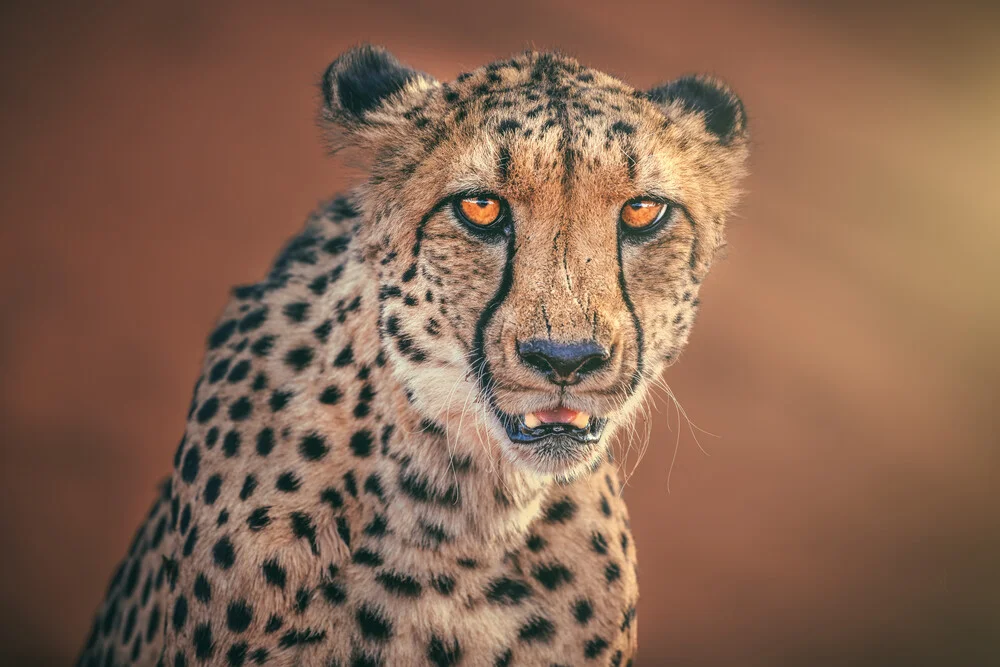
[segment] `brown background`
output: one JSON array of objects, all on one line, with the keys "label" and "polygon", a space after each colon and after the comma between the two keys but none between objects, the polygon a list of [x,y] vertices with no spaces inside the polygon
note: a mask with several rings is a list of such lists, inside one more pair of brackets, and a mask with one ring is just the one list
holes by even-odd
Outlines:
[{"label": "brown background", "polygon": [[746,202],[731,226],[729,259],[717,267],[703,292],[704,306],[690,349],[666,378],[696,425],[704,452],[661,396],[649,448],[628,489],[641,565],[640,665],[988,664],[1000,654],[1000,455],[998,451],[1000,188],[1000,20],[985,8],[873,10],[870,3],[839,3],[836,10],[772,3],[613,3],[573,0],[413,6],[411,2],[278,4],[159,2],[5,5],[0,14],[0,415],[2,575],[0,579],[0,664],[67,664],[85,635],[95,604],[170,463],[207,333],[232,284],[255,280],[316,201],[357,178],[322,152],[313,122],[317,77],[333,56],[361,39],[386,44],[406,61],[443,79],[527,46],[560,47],[641,87],[693,70],[721,74],[741,92],[752,117],[755,149]]}]

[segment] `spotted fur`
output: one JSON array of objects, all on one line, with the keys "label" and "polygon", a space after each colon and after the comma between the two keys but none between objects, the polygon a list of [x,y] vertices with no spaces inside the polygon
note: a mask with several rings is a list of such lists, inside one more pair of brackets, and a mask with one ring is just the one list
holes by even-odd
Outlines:
[{"label": "spotted fur", "polygon": [[[332,147],[354,146],[372,157],[369,179],[353,195],[324,204],[280,254],[264,282],[237,288],[207,343],[205,361],[169,478],[113,578],[79,665],[483,665],[630,664],[636,648],[636,553],[609,446],[614,428],[628,421],[652,381],[683,347],[696,311],[698,288],[723,240],[723,221],[735,203],[747,149],[746,119],[739,99],[715,80],[690,77],[646,93],[554,53],[527,53],[442,83],[402,65],[381,49],[360,47],[335,60],[323,77],[321,119]],[[571,454],[517,446],[508,439],[496,416],[549,408],[555,401],[609,419],[604,438]],[[517,342],[538,336],[553,340],[596,340],[613,352],[608,366],[574,386],[555,389],[517,357]],[[456,194],[486,191],[510,201],[511,222],[505,234],[486,238],[461,225],[448,204]],[[669,224],[641,243],[623,237],[617,218],[623,202],[649,192],[675,203]]]}]

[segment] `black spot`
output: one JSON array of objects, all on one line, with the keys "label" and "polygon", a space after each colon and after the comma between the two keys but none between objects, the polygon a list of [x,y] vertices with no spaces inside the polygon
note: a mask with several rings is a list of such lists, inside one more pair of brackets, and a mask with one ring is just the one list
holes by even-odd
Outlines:
[{"label": "black spot", "polygon": [[383,285],[380,289],[378,295],[378,299],[381,301],[402,297],[402,290],[397,285]]},{"label": "black spot", "polygon": [[328,487],[321,492],[320,497],[321,501],[329,505],[332,509],[337,510],[343,507],[343,497],[337,489],[333,487]]},{"label": "black spot", "polygon": [[214,650],[214,646],[210,623],[201,623],[195,629],[193,635],[193,643],[195,650],[195,654],[198,659],[204,661],[211,657]]},{"label": "black spot", "polygon": [[146,639],[147,643],[151,642],[160,629],[160,609],[158,605],[154,605],[151,610],[147,622]]},{"label": "black spot", "polygon": [[401,278],[402,282],[407,283],[412,281],[416,277],[417,271],[417,267],[414,261],[404,272]]},{"label": "black spot", "polygon": [[635,127],[632,125],[621,120],[618,120],[611,126],[610,131],[615,134],[628,135],[633,135],[635,132]]},{"label": "black spot", "polygon": [[478,563],[475,559],[466,557],[457,559],[456,562],[459,566],[465,569],[474,569],[478,567]]},{"label": "black spot", "polygon": [[210,449],[213,448],[218,439],[219,429],[213,425],[206,434],[205,438],[205,442],[206,448]]},{"label": "black spot", "polygon": [[308,589],[303,587],[296,592],[295,605],[296,613],[301,614],[307,610],[312,598],[312,592]]},{"label": "black spot", "polygon": [[345,517],[341,516],[336,518],[337,533],[346,546],[350,547],[351,543],[349,523]]},{"label": "black spot", "polygon": [[316,530],[311,518],[306,514],[302,512],[292,512],[290,515],[292,530],[296,538],[307,540],[314,555],[319,555],[319,549],[316,540]]},{"label": "black spot", "polygon": [[192,554],[198,538],[198,527],[194,526],[186,539],[182,549],[182,556],[187,557]]},{"label": "black spot", "polygon": [[128,644],[128,640],[132,639],[132,634],[135,630],[135,626],[136,616],[139,612],[139,608],[133,605],[128,611],[128,615],[125,619],[125,627],[122,631],[122,646]]},{"label": "black spot", "polygon": [[540,642],[548,643],[551,639],[555,632],[555,628],[552,622],[548,619],[544,617],[535,615],[528,619],[528,621],[520,627],[518,634],[520,640],[525,643]]},{"label": "black spot", "polygon": [[222,451],[227,458],[232,458],[238,454],[241,437],[237,431],[231,430],[226,435],[223,440]]},{"label": "black spot", "polygon": [[263,648],[259,648],[251,653],[250,657],[253,662],[258,665],[262,665],[266,663],[269,657],[268,651]]},{"label": "black spot", "polygon": [[272,411],[275,412],[279,411],[286,407],[293,394],[289,391],[285,391],[275,390],[272,394],[269,401],[269,405]]},{"label": "black spot", "polygon": [[329,335],[332,330],[332,320],[326,320],[313,330],[313,333],[317,340],[322,343],[326,343],[328,339]]},{"label": "black spot", "polygon": [[376,580],[389,592],[399,596],[406,597],[416,598],[420,596],[422,592],[422,586],[416,579],[409,575],[403,573],[392,571],[383,571],[376,576]]},{"label": "black spot", "polygon": [[279,476],[276,482],[276,489],[283,492],[296,492],[300,487],[301,483],[298,477],[291,471],[287,471]]},{"label": "black spot", "polygon": [[328,603],[335,606],[340,606],[347,600],[347,594],[346,590],[342,584],[336,580],[338,571],[336,566],[330,565],[327,572],[323,577],[321,581],[320,588],[321,592]]},{"label": "black spot", "polygon": [[325,439],[319,434],[314,432],[306,435],[300,442],[299,450],[302,457],[310,461],[315,461],[323,458],[328,453],[329,448],[326,444]]},{"label": "black spot", "polygon": [[269,514],[270,506],[264,506],[255,509],[250,514],[247,519],[248,528],[252,531],[257,532],[269,525],[271,521]]},{"label": "black spot", "polygon": [[506,605],[513,605],[520,604],[522,600],[532,595],[532,590],[529,584],[523,580],[504,577],[491,581],[486,590],[486,597],[491,603]]},{"label": "black spot", "polygon": [[596,635],[595,637],[587,641],[584,648],[584,654],[587,659],[593,659],[599,656],[609,645],[606,639]]},{"label": "black spot", "polygon": [[587,599],[579,599],[574,602],[572,609],[573,614],[578,623],[582,625],[587,623],[593,617],[593,607],[591,602]]},{"label": "black spot", "polygon": [[431,578],[431,584],[434,589],[441,594],[447,596],[451,595],[453,593],[456,583],[454,578],[445,574],[439,574],[441,575],[436,575]]},{"label": "black spot", "polygon": [[257,329],[267,320],[267,307],[262,308],[252,311],[243,317],[239,324],[240,333],[246,333]]},{"label": "black spot", "polygon": [[573,518],[577,510],[577,506],[568,496],[564,496],[563,498],[551,504],[545,509],[543,518],[546,523],[565,523]]},{"label": "black spot", "polygon": [[241,633],[247,630],[252,622],[253,614],[253,608],[244,600],[235,600],[230,602],[227,608],[227,626],[229,630],[235,633]]},{"label": "black spot", "polygon": [[353,348],[349,345],[344,347],[334,360],[333,365],[336,367],[345,367],[353,362]]},{"label": "black spot", "polygon": [[284,315],[292,322],[300,323],[306,319],[311,305],[307,302],[294,302],[286,305],[283,310]]},{"label": "black spot", "polygon": [[228,536],[224,536],[217,541],[213,547],[213,559],[216,565],[224,570],[229,569],[235,563],[235,551],[232,542]]},{"label": "black spot", "polygon": [[626,609],[623,613],[623,618],[622,622],[620,626],[620,630],[624,632],[627,628],[631,627],[632,621],[635,619],[637,610],[635,606],[633,605]]},{"label": "black spot", "polygon": [[206,577],[201,572],[196,577],[193,588],[196,599],[203,603],[208,603],[211,599],[211,587]]},{"label": "black spot", "polygon": [[[181,595],[175,600],[172,617],[172,623],[175,631],[181,631],[185,625],[188,615],[188,605],[186,597]],[[197,588],[194,595],[198,596]]]},{"label": "black spot", "polygon": [[381,642],[388,641],[392,636],[393,630],[391,622],[380,610],[372,606],[367,603],[363,603],[357,611],[356,618],[359,628],[363,637],[369,640]]},{"label": "black spot", "polygon": [[526,541],[526,545],[531,552],[537,553],[546,547],[546,541],[539,535],[532,533]]},{"label": "black spot", "polygon": [[381,502],[385,503],[386,499],[384,493],[378,473],[371,473],[366,479],[364,485],[364,490],[376,496]]},{"label": "black spot", "polygon": [[512,133],[521,128],[521,123],[512,119],[504,119],[497,127],[497,133],[501,135]]},{"label": "black spot", "polygon": [[349,470],[343,475],[344,487],[352,497],[357,498],[358,496],[358,491],[356,481],[353,470]]},{"label": "black spot", "polygon": [[266,582],[271,585],[284,589],[286,582],[286,570],[280,566],[279,562],[275,559],[270,559],[262,563],[262,571]]},{"label": "black spot", "polygon": [[232,667],[242,667],[245,662],[248,650],[248,646],[246,642],[239,642],[232,645],[231,646],[227,653],[227,658],[228,664]]},{"label": "black spot", "polygon": [[209,383],[215,383],[222,379],[226,374],[228,370],[230,362],[230,358],[224,358],[213,365],[209,372]]},{"label": "black spot", "polygon": [[206,423],[214,417],[218,411],[219,403],[218,399],[214,396],[212,396],[203,403],[199,409],[196,416],[197,421],[202,424]]},{"label": "black spot", "polygon": [[323,250],[328,253],[335,255],[340,254],[347,250],[350,241],[350,237],[346,235],[342,235],[329,239],[323,246]]},{"label": "black spot", "polygon": [[184,508],[181,515],[179,528],[182,535],[187,533],[191,518],[191,507],[189,503],[184,506]]},{"label": "black spot", "polygon": [[605,567],[605,577],[608,584],[610,584],[619,579],[621,575],[621,571],[620,567],[617,563],[611,562]]},{"label": "black spot", "polygon": [[222,482],[222,478],[219,474],[215,474],[210,477],[206,483],[203,495],[204,502],[209,505],[213,505],[219,496]]},{"label": "black spot", "polygon": [[350,441],[350,446],[355,456],[364,458],[370,456],[372,451],[373,436],[369,430],[360,430],[353,434]]},{"label": "black spot", "polygon": [[235,320],[229,320],[222,324],[213,331],[208,340],[208,345],[211,350],[219,347],[225,343],[232,335],[236,331],[237,323]]},{"label": "black spot", "polygon": [[594,532],[591,537],[591,546],[594,551],[600,554],[607,554],[608,548],[608,544],[607,540],[603,534],[599,532]]},{"label": "black spot", "polygon": [[513,654],[512,650],[508,648],[504,652],[497,656],[494,662],[494,667],[509,667],[512,663]]},{"label": "black spot", "polygon": [[381,566],[383,562],[381,555],[364,547],[359,547],[352,555],[352,560],[354,563],[373,567]]},{"label": "black spot", "polygon": [[265,356],[269,355],[273,347],[275,341],[275,337],[270,335],[266,335],[254,342],[251,346],[251,352],[257,356]]},{"label": "black spot", "polygon": [[329,405],[334,405],[341,399],[342,394],[338,387],[331,385],[326,387],[319,397],[319,402]]},{"label": "black spot", "polygon": [[199,472],[200,458],[200,452],[196,445],[192,445],[188,450],[184,456],[183,463],[181,470],[181,477],[183,481],[189,484],[195,480]]},{"label": "black spot", "polygon": [[264,632],[267,634],[271,634],[275,632],[282,627],[283,623],[283,619],[279,616],[273,613],[269,618],[265,626]]},{"label": "black spot", "polygon": [[601,493],[601,501],[600,508],[602,512],[605,516],[610,517],[612,513],[610,505],[606,497]]},{"label": "black spot", "polygon": [[236,383],[240,382],[246,378],[252,365],[248,360],[242,360],[235,366],[229,374],[227,381],[231,383]]},{"label": "black spot", "polygon": [[269,455],[274,446],[274,436],[272,428],[264,428],[258,433],[256,441],[256,451],[260,456],[265,457]]},{"label": "black spot", "polygon": [[447,643],[436,635],[433,635],[428,646],[428,659],[437,667],[452,667],[459,664],[462,658],[462,651],[459,642],[457,638],[452,638],[451,642]]},{"label": "black spot", "polygon": [[244,396],[236,400],[229,408],[229,416],[234,421],[241,421],[247,419],[250,415],[252,411],[252,405],[248,398]]},{"label": "black spot", "polygon": [[573,575],[571,571],[562,564],[557,562],[546,564],[539,564],[534,567],[532,571],[532,576],[548,590],[555,590],[565,583],[569,583],[573,581]]},{"label": "black spot", "polygon": [[279,646],[283,648],[290,648],[297,645],[303,645],[319,643],[326,637],[326,631],[319,631],[308,628],[304,630],[291,630],[281,637],[279,641]]},{"label": "black spot", "polygon": [[311,363],[314,357],[314,350],[310,347],[304,346],[293,349],[287,352],[285,358],[285,363],[290,367],[297,372],[301,371]]}]

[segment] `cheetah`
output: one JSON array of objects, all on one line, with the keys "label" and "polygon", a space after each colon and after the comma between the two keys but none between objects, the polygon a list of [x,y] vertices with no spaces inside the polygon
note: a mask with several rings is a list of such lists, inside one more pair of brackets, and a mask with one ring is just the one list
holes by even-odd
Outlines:
[{"label": "cheetah", "polygon": [[364,44],[338,57],[322,75],[319,121],[332,151],[348,148],[369,161],[364,184],[319,206],[259,283],[236,288],[210,336],[172,472],[111,581],[78,665],[379,666],[632,665],[637,636],[636,554],[610,443],[616,430],[633,419],[640,400],[687,342],[703,280],[724,241],[724,222],[738,198],[750,141],[743,104],[729,88],[713,78],[692,75],[643,92],[558,53],[528,52],[443,82],[405,66],[384,49]]}]

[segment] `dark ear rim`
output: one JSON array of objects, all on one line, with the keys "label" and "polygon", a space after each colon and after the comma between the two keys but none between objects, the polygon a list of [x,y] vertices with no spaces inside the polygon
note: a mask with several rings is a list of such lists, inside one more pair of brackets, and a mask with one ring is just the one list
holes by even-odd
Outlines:
[{"label": "dark ear rim", "polygon": [[385,48],[368,44],[361,44],[341,54],[325,70],[320,85],[322,93],[323,111],[336,118],[360,122],[368,112],[374,111],[413,80],[420,77],[430,80],[428,76],[404,65]]},{"label": "dark ear rim", "polygon": [[728,145],[738,139],[744,139],[748,137],[747,117],[743,103],[730,87],[716,78],[704,75],[686,75],[666,84],[655,87],[646,93],[648,99],[663,107],[669,107],[678,102],[686,112],[703,114],[705,129],[717,138],[721,144]]}]

